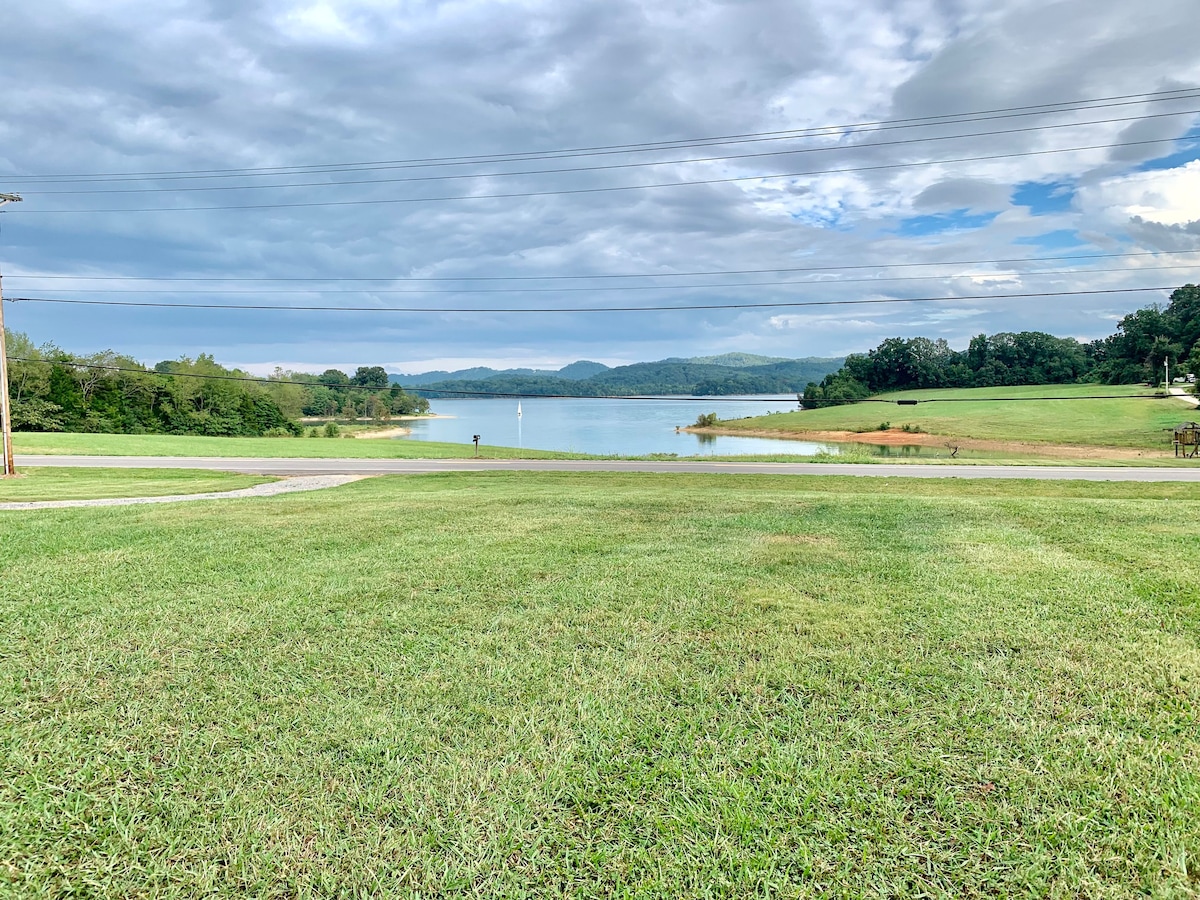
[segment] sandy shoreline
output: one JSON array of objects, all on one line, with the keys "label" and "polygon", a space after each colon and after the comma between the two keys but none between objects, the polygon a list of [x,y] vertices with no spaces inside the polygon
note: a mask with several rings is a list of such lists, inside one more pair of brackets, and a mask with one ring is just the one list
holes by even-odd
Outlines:
[{"label": "sandy shoreline", "polygon": [[[351,422],[341,417],[322,417],[308,416],[296,420],[303,425],[321,425],[332,422],[338,424],[377,424],[378,420],[367,417],[361,417]],[[394,415],[389,417],[388,421],[392,422],[399,421],[416,421],[428,419],[452,419],[458,417],[450,415],[432,414],[420,415]]]},{"label": "sandy shoreline", "polygon": [[401,426],[375,429],[364,431],[347,432],[348,436],[358,439],[376,439],[402,437],[411,434],[413,429]]},{"label": "sandy shoreline", "polygon": [[906,432],[900,429],[865,432],[841,431],[801,431],[787,432],[763,429],[700,428],[690,426],[681,430],[695,434],[759,437],[822,443],[854,443],[881,446],[912,446],[950,448],[999,452],[1025,456],[1043,456],[1051,458],[1078,459],[1139,459],[1168,457],[1172,455],[1171,450],[1078,446],[952,437],[921,432]]}]

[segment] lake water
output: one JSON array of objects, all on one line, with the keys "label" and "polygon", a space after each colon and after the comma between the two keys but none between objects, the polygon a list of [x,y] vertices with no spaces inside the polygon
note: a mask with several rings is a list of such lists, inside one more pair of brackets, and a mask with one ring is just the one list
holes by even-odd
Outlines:
[{"label": "lake water", "polygon": [[675,454],[680,456],[703,455],[772,454],[812,455],[823,450],[835,452],[837,448],[811,442],[749,437],[707,436],[675,431],[676,427],[691,425],[701,413],[716,412],[721,419],[732,419],[797,409],[796,395],[774,397],[740,397],[695,401],[673,398],[658,400],[581,399],[530,398],[520,400],[522,416],[517,418],[517,400],[483,398],[431,399],[431,412],[447,417],[406,422],[412,429],[411,435],[400,439],[470,443],[473,435],[480,434],[482,444],[544,450],[620,455]]}]

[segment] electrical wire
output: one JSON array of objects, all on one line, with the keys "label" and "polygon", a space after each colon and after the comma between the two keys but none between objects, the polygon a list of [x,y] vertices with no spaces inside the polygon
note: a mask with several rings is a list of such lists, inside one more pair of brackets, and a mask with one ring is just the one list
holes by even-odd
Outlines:
[{"label": "electrical wire", "polygon": [[245,376],[221,375],[181,372],[161,372],[151,369],[118,366],[109,364],[89,363],[81,360],[46,358],[31,358],[16,356],[7,356],[8,362],[20,362],[81,368],[175,378],[173,377],[253,383],[266,387],[280,386],[321,387],[340,392],[364,391],[376,393],[389,391],[393,385],[389,384],[384,387],[375,387],[351,384],[342,384],[332,385],[321,382],[310,382],[257,378]]},{"label": "electrical wire", "polygon": [[676,305],[580,307],[418,307],[251,304],[174,303],[145,301],[97,300],[39,297],[6,297],[4,301],[89,306],[182,309],[260,311],[410,313],[452,313],[519,314],[627,312],[661,312],[707,310],[743,310],[912,303],[1023,299],[1160,292],[1173,291],[1174,287],[1121,288],[1054,292],[1028,292],[998,295],[988,294],[964,295],[946,297],[872,298],[853,300],[779,301],[764,303],[723,303]]},{"label": "electrical wire", "polygon": [[[523,399],[620,400],[670,402],[754,402],[777,403],[782,402],[781,398],[701,397],[666,395],[581,395],[459,390],[399,385],[405,393]],[[255,383],[265,387],[280,386],[323,387],[335,391],[365,390],[377,393],[389,391],[393,385],[377,388],[354,385],[327,385],[320,383],[262,379],[242,376],[232,376],[191,373],[166,373],[150,370],[71,360],[43,359],[8,356],[9,362],[23,362],[159,376]],[[1156,393],[1151,394],[1092,395],[1078,396],[969,398],[927,398],[896,400],[873,398],[838,400],[819,400],[823,405],[843,405],[863,403],[877,403],[895,405],[912,405],[936,402],[978,402],[982,400],[1002,402],[1027,402],[1126,399],[1165,399],[1171,395]]]},{"label": "electrical wire", "polygon": [[959,273],[944,275],[889,276],[832,280],[797,280],[687,284],[478,288],[411,288],[407,289],[375,288],[242,288],[203,289],[151,288],[54,288],[57,293],[115,294],[231,295],[297,294],[350,295],[506,294],[605,292],[683,291],[713,289],[723,290],[762,287],[802,286],[822,288],[853,284],[881,284],[897,282],[953,280],[967,278],[1012,279],[1048,276],[1079,275],[1161,271],[1197,268],[1192,263],[1174,265],[1112,268],[1035,271],[1024,271],[1012,273]]},{"label": "electrical wire", "polygon": [[421,168],[448,165],[474,165],[505,162],[520,162],[580,156],[687,149],[692,147],[828,136],[832,134],[840,136],[860,130],[885,130],[958,124],[994,119],[1073,112],[1130,105],[1195,99],[1200,96],[1195,87],[1142,94],[1136,94],[928,116],[709,137],[586,147],[464,156],[433,157],[365,162],[243,168],[103,173],[79,173],[7,176],[25,183],[46,183],[68,179],[90,180],[99,179],[128,180],[184,178],[219,178],[306,174],[408,167]]},{"label": "electrical wire", "polygon": [[194,276],[69,275],[34,273],[12,274],[5,276],[10,279],[184,282],[274,282],[287,283],[310,282],[447,282],[622,279],[702,277],[787,273],[819,273],[873,269],[901,269],[939,266],[1002,265],[1025,263],[1098,260],[1200,254],[1200,247],[1190,250],[1130,252],[1126,253],[1080,254],[1034,257],[867,264],[678,272],[563,275],[445,276],[422,277],[410,276],[350,277]]},{"label": "electrical wire", "polygon": [[[890,170],[959,163],[1004,160],[1064,153],[1172,143],[1159,138],[1071,147],[954,158],[805,171],[645,184],[550,190],[425,197],[383,198],[351,200],[280,203],[214,205],[207,206],[105,207],[85,209],[22,209],[22,214],[67,214],[218,211],[344,207],[527,198],[611,193],[669,188],[770,181],[789,178],[814,177],[870,171]],[[12,214],[3,210],[0,215]]]},{"label": "electrical wire", "polygon": [[496,172],[478,172],[351,180],[333,180],[271,184],[235,185],[209,185],[193,187],[150,187],[22,191],[27,196],[172,193],[293,189],[298,188],[377,184],[417,183],[473,179],[488,179],[536,175],[613,171],[662,166],[742,160],[866,149],[981,137],[992,137],[1054,129],[1081,127],[1175,116],[1200,114],[1200,108],[1179,111],[1090,121],[1027,126],[1019,128],[946,135],[916,137],[897,140],[779,150],[765,152],[680,159],[631,162],[588,166]]}]

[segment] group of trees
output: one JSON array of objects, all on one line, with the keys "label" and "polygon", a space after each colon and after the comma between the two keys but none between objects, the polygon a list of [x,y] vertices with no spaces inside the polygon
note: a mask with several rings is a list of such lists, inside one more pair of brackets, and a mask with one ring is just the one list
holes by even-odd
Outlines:
[{"label": "group of trees", "polygon": [[975,336],[964,351],[953,350],[945,340],[889,338],[867,353],[849,355],[841,368],[804,388],[805,405],[820,405],[824,402],[861,399],[880,392],[924,388],[1000,386],[1027,384],[1049,384],[1092,381],[1113,384],[1161,381],[1164,361],[1175,371],[1200,372],[1200,287],[1188,284],[1173,292],[1168,307],[1148,306],[1122,318],[1116,334],[1087,343],[1038,332],[1004,333]]},{"label": "group of trees", "polygon": [[399,385],[390,383],[388,373],[380,366],[358,367],[353,377],[338,369],[328,369],[317,376],[301,373],[276,371],[272,377],[273,382],[289,384],[299,391],[299,415],[321,417],[364,418],[383,420],[393,415],[410,415],[428,412],[429,400],[405,391]]},{"label": "group of trees", "polygon": [[414,390],[433,389],[444,392],[460,391],[465,394],[508,393],[579,396],[626,396],[643,394],[694,395],[714,396],[718,395],[788,393],[800,390],[803,385],[836,369],[843,361],[839,358],[807,358],[752,365],[731,365],[672,359],[607,368],[586,377],[570,379],[549,375],[498,373],[482,379],[449,379],[418,386]]},{"label": "group of trees", "polygon": [[389,384],[382,367],[360,367],[353,378],[333,369],[318,376],[279,372],[266,381],[217,364],[210,355],[157,363],[151,370],[131,358],[107,351],[80,358],[51,345],[36,346],[22,333],[7,334],[11,420],[15,430],[127,433],[158,433],[245,436],[300,434],[302,430],[296,419],[304,415],[384,420],[393,415],[428,411],[428,402]]}]

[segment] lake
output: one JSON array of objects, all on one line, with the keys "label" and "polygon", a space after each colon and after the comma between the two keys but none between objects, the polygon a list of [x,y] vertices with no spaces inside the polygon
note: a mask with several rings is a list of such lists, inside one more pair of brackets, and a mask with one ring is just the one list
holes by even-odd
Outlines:
[{"label": "lake", "polygon": [[412,427],[412,434],[398,439],[467,443],[478,433],[482,444],[533,449],[611,455],[676,454],[680,456],[705,455],[776,454],[813,455],[824,450],[836,452],[836,447],[811,442],[749,437],[695,435],[674,430],[694,423],[700,413],[716,412],[723,420],[795,410],[798,403],[795,394],[770,397],[707,398],[707,402],[677,398],[645,400],[528,398],[520,401],[522,416],[517,417],[517,399],[465,398],[431,400],[431,411],[446,418],[425,419],[404,423]]}]

